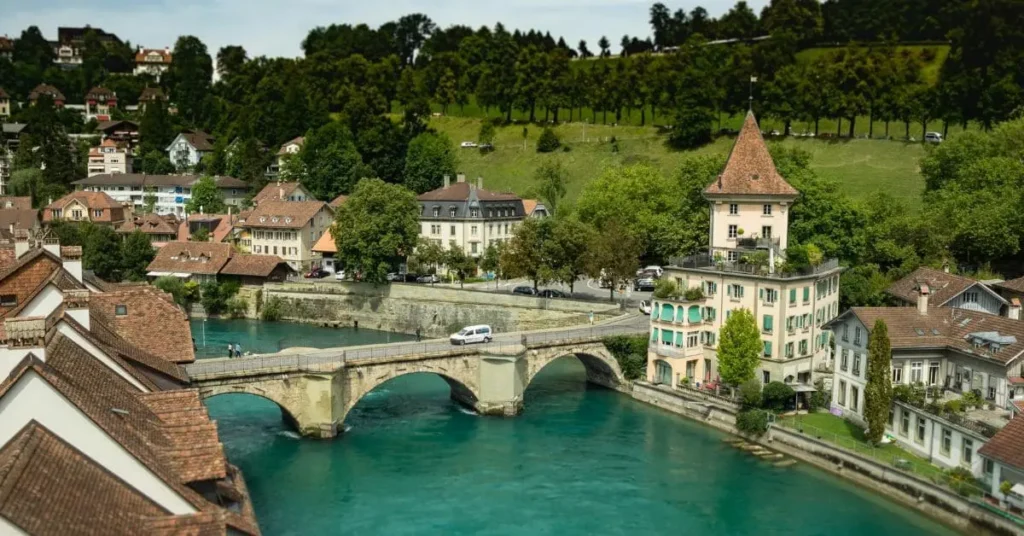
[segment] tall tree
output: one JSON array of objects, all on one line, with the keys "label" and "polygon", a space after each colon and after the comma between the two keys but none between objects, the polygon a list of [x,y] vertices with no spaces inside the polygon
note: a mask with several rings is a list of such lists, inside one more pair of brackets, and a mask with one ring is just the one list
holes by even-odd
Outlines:
[{"label": "tall tree", "polygon": [[407,153],[403,178],[405,186],[416,193],[423,193],[441,187],[443,176],[454,176],[456,172],[457,162],[454,146],[449,137],[443,133],[423,132],[410,142]]},{"label": "tall tree", "polygon": [[209,115],[212,108],[212,96],[211,89],[213,70],[213,63],[206,46],[199,38],[192,36],[180,36],[176,42],[172,55],[174,59],[167,74],[171,90],[171,95],[178,107],[178,114],[193,126],[204,126],[210,119]]},{"label": "tall tree", "polygon": [[755,378],[755,372],[760,362],[760,358],[764,350],[764,344],[760,337],[760,331],[752,313],[746,308],[733,310],[724,324],[720,333],[718,353],[718,364],[719,374],[723,382],[729,385],[736,386]]},{"label": "tall tree", "polygon": [[102,226],[91,226],[83,240],[83,268],[94,271],[97,276],[105,280],[116,281],[121,280],[121,272],[122,266],[120,241],[112,227]]},{"label": "tall tree", "polygon": [[610,43],[606,36],[602,36],[599,40],[598,45],[601,51],[600,56],[603,58],[610,56]]},{"label": "tall tree", "polygon": [[507,243],[503,249],[500,263],[504,273],[507,277],[515,278],[522,277],[531,281],[535,290],[541,285],[551,280],[551,272],[546,258],[544,254],[544,245],[550,236],[552,224],[550,220],[545,219],[527,218],[515,227],[514,235]]},{"label": "tall tree", "polygon": [[426,14],[414,13],[402,17],[398,20],[394,37],[401,57],[407,66],[413,63],[415,53],[419,50],[428,37],[436,30],[436,26]]},{"label": "tall tree", "polygon": [[131,281],[146,281],[147,268],[155,256],[155,251],[148,236],[140,231],[136,230],[124,238],[120,248],[122,263],[122,278]]},{"label": "tall tree", "polygon": [[567,189],[568,175],[560,161],[554,160],[547,160],[541,164],[534,175],[534,179],[537,183],[537,187],[541,197],[544,201],[546,207],[553,215],[557,215],[557,207],[566,194]]},{"label": "tall tree", "polygon": [[554,220],[550,235],[543,245],[543,254],[546,259],[551,279],[569,285],[570,293],[574,292],[574,286],[577,280],[587,272],[588,250],[592,243],[594,231],[591,227],[574,219],[564,218],[559,218]]},{"label": "tall tree", "polygon": [[588,48],[586,40],[580,40],[577,47],[578,52],[581,59],[585,59],[589,58],[593,56],[592,52]]},{"label": "tall tree", "polygon": [[630,281],[639,265],[639,258],[642,252],[641,243],[629,228],[621,223],[617,218],[603,221],[598,231],[590,234],[590,242],[587,247],[586,274],[593,278],[609,282],[609,300],[614,300],[616,290]]},{"label": "tall tree", "polygon": [[314,131],[307,137],[298,156],[302,161],[304,172],[303,184],[312,195],[319,199],[332,199],[340,194],[352,192],[359,179],[373,176],[373,171],[364,164],[363,160],[352,139],[351,133],[339,122],[333,121]]},{"label": "tall tree", "polygon": [[449,249],[444,253],[443,262],[449,273],[455,276],[460,281],[460,288],[464,287],[464,282],[466,278],[475,274],[477,269],[476,259],[466,254],[464,249],[460,246],[456,244],[450,244]]},{"label": "tall tree", "polygon": [[246,51],[243,46],[235,45],[229,45],[221,48],[217,54],[217,72],[222,79],[228,78],[234,74],[239,73],[243,66],[248,60]]},{"label": "tall tree", "polygon": [[419,206],[413,193],[401,186],[386,183],[378,179],[364,179],[358,183],[347,201],[339,207],[331,232],[337,246],[338,254],[346,270],[360,273],[366,281],[376,284],[386,283],[388,273],[394,270],[400,262],[412,253],[420,239]]},{"label": "tall tree", "polygon": [[865,419],[868,425],[865,437],[874,443],[880,443],[884,434],[893,395],[891,381],[892,370],[890,342],[886,323],[881,319],[877,319],[869,335],[868,347],[867,380],[864,390],[865,399],[864,408]]},{"label": "tall tree", "polygon": [[213,178],[209,176],[203,176],[192,188],[192,196],[186,204],[185,210],[191,214],[197,213],[216,214],[222,213],[226,211],[223,194],[217,186]]}]

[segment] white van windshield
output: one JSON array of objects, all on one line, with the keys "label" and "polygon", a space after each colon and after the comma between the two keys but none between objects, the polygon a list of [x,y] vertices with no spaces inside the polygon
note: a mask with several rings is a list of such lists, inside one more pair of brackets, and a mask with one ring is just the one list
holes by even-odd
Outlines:
[{"label": "white van windshield", "polygon": [[464,328],[458,332],[458,335],[468,335],[473,333],[473,330],[467,329]]}]

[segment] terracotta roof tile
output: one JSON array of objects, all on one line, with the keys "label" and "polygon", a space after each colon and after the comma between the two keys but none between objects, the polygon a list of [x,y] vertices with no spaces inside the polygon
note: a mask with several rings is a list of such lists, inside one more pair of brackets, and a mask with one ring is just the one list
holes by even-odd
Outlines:
[{"label": "terracotta roof tile", "polygon": [[138,230],[148,235],[177,235],[177,229],[164,217],[154,214],[144,214],[136,216],[130,220],[126,220],[122,225],[118,227],[117,232],[128,234]]},{"label": "terracotta roof tile", "polygon": [[136,380],[151,391],[158,391],[159,387],[144,373],[131,363],[124,359],[120,353],[115,349],[102,342],[75,320],[74,318],[63,311],[59,319],[64,322],[73,329],[81,336],[97,347],[101,351]]},{"label": "terracotta roof tile", "polygon": [[16,252],[13,245],[3,244],[5,245],[0,245],[0,272],[6,272],[8,268],[17,261]]},{"label": "terracotta roof tile", "polygon": [[41,83],[34,88],[28,95],[30,101],[36,101],[41,94],[48,94],[56,101],[65,101],[65,96],[58,89],[51,85]]},{"label": "terracotta roof tile", "polygon": [[168,243],[159,249],[154,260],[147,266],[147,271],[217,275],[233,254],[232,245],[223,243],[197,242],[176,242]]},{"label": "terracotta roof tile", "polygon": [[1011,466],[1019,470],[1024,470],[1024,417],[1018,416],[1011,419],[1009,423],[979,449],[978,454],[997,461],[1003,464]]},{"label": "terracotta roof tile", "polygon": [[[135,63],[153,63],[168,64],[172,62],[172,54],[170,50],[166,49],[153,49],[139,48],[135,55]],[[147,57],[152,54],[156,54],[159,55],[159,59],[151,60]]]},{"label": "terracotta roof tile", "polygon": [[6,92],[1,86],[0,88],[0,100],[9,100],[9,96]]},{"label": "terracotta roof tile", "polygon": [[95,315],[90,311],[90,332],[94,338],[114,351],[127,362],[144,370],[159,374],[181,385],[187,385],[190,379],[184,369],[178,365],[164,358],[157,356],[138,348],[121,338],[112,327],[106,324],[103,317]]},{"label": "terracotta roof tile", "polygon": [[1020,277],[1015,279],[1004,281],[996,284],[993,286],[1011,291],[1020,293],[1024,293],[1024,277]]},{"label": "terracotta roof tile", "polygon": [[31,197],[25,196],[0,196],[0,209],[13,209],[32,210],[32,206]]},{"label": "terracotta roof tile", "polygon": [[159,100],[157,99],[166,101],[168,98],[164,93],[161,88],[157,87],[146,87],[140,94],[139,101],[143,102]]},{"label": "terracotta roof tile", "polygon": [[795,198],[800,193],[787,182],[778,172],[761,134],[755,117],[752,112],[748,112],[742,128],[733,147],[725,166],[719,177],[704,190],[705,195],[711,196],[722,195],[763,195]]},{"label": "terracotta roof tile", "polygon": [[70,193],[46,206],[47,209],[61,209],[74,200],[79,201],[90,209],[111,208],[121,208],[121,205],[107,194],[103,192],[77,191]]},{"label": "terracotta roof tile", "polygon": [[301,185],[299,182],[273,182],[268,184],[255,195],[252,200],[254,205],[269,201],[287,201],[287,198],[293,194]]},{"label": "terracotta roof tile", "polygon": [[972,286],[981,283],[971,278],[953,274],[927,267],[920,267],[910,274],[890,285],[886,292],[908,303],[916,303],[919,285],[923,283],[928,285],[930,292],[929,304],[941,306]]},{"label": "terracotta roof tile", "polygon": [[469,200],[471,191],[475,191],[476,198],[483,201],[520,201],[519,197],[512,193],[494,192],[481,188],[477,188],[471,187],[471,183],[465,182],[456,182],[447,186],[418,195],[417,199],[421,201],[465,201]]},{"label": "terracotta roof tile", "polygon": [[117,99],[116,94],[112,91],[104,87],[97,86],[89,90],[85,97],[86,100],[107,101],[111,100],[116,101]]},{"label": "terracotta roof tile", "polygon": [[[188,317],[174,302],[170,295],[151,286],[130,286],[91,295],[89,304],[90,316],[96,318],[113,329],[116,334],[141,350],[174,363],[192,363],[195,359]],[[117,307],[124,305],[126,314],[122,315],[115,314]]]},{"label": "terracotta roof tile", "polygon": [[536,208],[538,204],[538,200],[534,199],[523,199],[524,210],[524,214],[528,216],[531,215]]},{"label": "terracotta roof tile", "polygon": [[214,151],[214,138],[209,134],[202,131],[197,130],[182,132],[181,136],[198,151]]},{"label": "terracotta roof tile", "polygon": [[333,199],[329,204],[332,208],[336,209],[346,202],[349,196],[342,194]]},{"label": "terracotta roof tile", "polygon": [[267,201],[261,203],[254,208],[245,221],[246,227],[301,229],[322,209],[332,212],[326,203],[319,201]]},{"label": "terracotta roof tile", "polygon": [[270,255],[238,254],[232,257],[221,271],[221,274],[232,275],[258,277],[268,277],[280,265],[288,266],[286,262],[278,256]]},{"label": "terracotta roof tile", "polygon": [[337,245],[331,233],[331,228],[328,228],[320,237],[312,248],[312,251],[323,253],[337,253]]},{"label": "terracotta roof tile", "polygon": [[11,229],[24,229],[28,230],[40,227],[40,214],[38,210],[34,209],[7,208],[5,209],[0,209],[0,232],[5,239],[12,240],[14,239]]}]

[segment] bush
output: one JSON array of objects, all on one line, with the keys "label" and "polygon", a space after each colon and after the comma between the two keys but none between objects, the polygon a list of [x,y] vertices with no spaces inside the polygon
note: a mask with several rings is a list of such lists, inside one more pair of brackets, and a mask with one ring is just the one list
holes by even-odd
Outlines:
[{"label": "bush", "polygon": [[946,482],[955,492],[964,497],[968,497],[979,493],[979,487],[973,475],[968,469],[961,467],[957,467],[946,472]]},{"label": "bush", "polygon": [[200,287],[200,300],[207,314],[211,315],[223,313],[227,308],[227,303],[238,291],[240,286],[237,282],[231,281],[220,283],[209,281],[204,283]]},{"label": "bush", "polygon": [[741,403],[744,408],[760,408],[762,403],[762,387],[760,382],[756,379],[751,379],[740,385],[739,388]]},{"label": "bush", "polygon": [[700,287],[692,287],[685,290],[683,295],[686,300],[695,301],[700,301],[705,299],[705,295],[703,289]]},{"label": "bush", "polygon": [[893,387],[893,399],[919,407],[923,406],[925,402],[925,393],[923,388],[918,385],[908,385],[904,384]]},{"label": "bush", "polygon": [[177,277],[169,276],[163,276],[156,279],[152,284],[157,288],[171,295],[175,303],[184,308],[190,304],[191,300],[188,292],[183,281]]},{"label": "bush", "polygon": [[680,295],[676,284],[674,281],[666,279],[656,281],[655,285],[655,289],[653,293],[653,298],[663,299],[678,298]]},{"label": "bush", "polygon": [[964,410],[962,402],[959,400],[949,400],[944,404],[943,409],[946,413],[957,414],[962,413]]},{"label": "bush", "polygon": [[238,296],[234,296],[227,300],[226,306],[229,316],[233,318],[244,318],[248,310],[248,302],[243,298]]},{"label": "bush", "polygon": [[265,303],[261,312],[261,319],[267,321],[276,321],[282,319],[284,305],[283,300],[277,297],[273,297]]},{"label": "bush", "polygon": [[768,428],[768,420],[769,412],[761,409],[747,409],[738,413],[736,417],[736,426],[739,431],[743,433],[755,436],[759,436],[765,433]]},{"label": "bush", "polygon": [[646,367],[646,357],[648,342],[647,334],[637,336],[618,336],[606,337],[603,342],[605,346],[617,361],[626,379],[633,380],[640,379],[645,375]]},{"label": "bush", "polygon": [[962,395],[960,399],[963,404],[966,408],[974,407],[978,407],[983,406],[984,402],[980,395],[973,391],[968,391]]},{"label": "bush", "polygon": [[624,377],[628,380],[636,380],[641,378],[645,375],[646,369],[646,356],[637,354],[632,354],[622,358],[616,358]]},{"label": "bush", "polygon": [[790,386],[778,381],[773,381],[766,385],[762,392],[763,404],[765,408],[778,412],[783,410],[789,402],[794,400],[795,392]]},{"label": "bush", "polygon": [[822,379],[818,379],[815,384],[816,391],[811,394],[808,402],[810,411],[822,408],[826,408],[829,407],[830,401],[830,397],[829,393],[825,391],[824,383]]},{"label": "bush", "polygon": [[537,152],[546,153],[552,152],[558,149],[562,145],[558,137],[551,128],[545,128],[537,142]]}]

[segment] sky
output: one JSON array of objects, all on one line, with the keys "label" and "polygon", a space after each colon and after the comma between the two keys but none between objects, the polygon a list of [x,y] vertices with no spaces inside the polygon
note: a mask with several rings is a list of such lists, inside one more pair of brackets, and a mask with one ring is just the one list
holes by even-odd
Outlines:
[{"label": "sky", "polygon": [[[172,47],[178,35],[196,35],[206,44],[212,57],[224,45],[243,45],[251,58],[261,55],[295,57],[301,55],[301,42],[311,28],[337,23],[365,24],[374,27],[409,13],[424,12],[440,27],[459,24],[475,27],[502,22],[510,31],[516,28],[549,31],[556,40],[562,35],[574,49],[580,39],[586,39],[592,51],[601,35],[607,35],[615,52],[623,34],[644,38],[651,34],[647,13],[655,0],[514,0],[500,1],[478,0],[286,0],[0,0],[0,35],[17,36],[28,26],[37,25],[47,39],[56,40],[57,26],[93,26],[113,33],[137,46],[153,48]],[[731,9],[736,0],[662,0],[670,10],[693,8],[700,4],[714,17]],[[769,0],[748,0],[748,5],[758,13]]]}]

